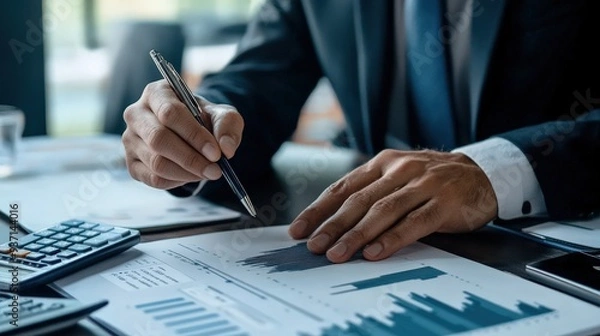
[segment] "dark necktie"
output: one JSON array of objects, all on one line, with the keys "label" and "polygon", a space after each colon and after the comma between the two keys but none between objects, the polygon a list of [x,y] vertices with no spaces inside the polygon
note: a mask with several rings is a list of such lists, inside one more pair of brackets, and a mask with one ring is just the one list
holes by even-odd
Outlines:
[{"label": "dark necktie", "polygon": [[415,141],[421,147],[450,150],[455,147],[455,134],[450,95],[445,45],[439,37],[439,32],[442,25],[442,0],[405,0],[404,17],[405,21],[407,56],[406,61],[408,90],[412,100],[412,113]]}]

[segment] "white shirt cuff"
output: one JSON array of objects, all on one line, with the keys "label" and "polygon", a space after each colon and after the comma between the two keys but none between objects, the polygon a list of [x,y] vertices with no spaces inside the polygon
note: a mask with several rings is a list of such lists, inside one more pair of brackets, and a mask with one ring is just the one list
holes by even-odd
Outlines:
[{"label": "white shirt cuff", "polygon": [[492,186],[498,202],[498,218],[506,220],[520,217],[539,216],[546,215],[547,211],[543,194],[531,165],[522,151],[508,140],[501,138],[491,138],[480,142],[455,149],[451,152],[458,152],[466,155],[478,165],[486,174]]}]

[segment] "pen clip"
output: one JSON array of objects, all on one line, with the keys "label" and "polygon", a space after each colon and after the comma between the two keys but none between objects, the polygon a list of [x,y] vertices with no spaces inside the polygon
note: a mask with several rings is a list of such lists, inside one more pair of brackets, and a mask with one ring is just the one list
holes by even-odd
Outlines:
[{"label": "pen clip", "polygon": [[166,69],[165,63],[166,61],[163,56],[159,53],[153,49],[150,51],[150,55],[160,73],[161,73],[162,77],[167,80],[172,87],[174,87],[174,83],[172,81],[171,76],[168,75]]},{"label": "pen clip", "polygon": [[178,97],[186,106],[195,119],[205,128],[212,132],[212,130],[208,127],[203,118],[203,112],[197,100],[185,82],[170,62],[166,61],[161,54],[152,49],[150,55],[162,76],[167,80],[172,89]]},{"label": "pen clip", "polygon": [[195,118],[200,122],[202,126],[209,130],[212,134],[212,128],[207,126],[208,125],[203,118],[207,116],[203,111],[196,98],[193,94],[191,90],[187,85],[183,79],[174,68],[171,63],[167,62],[167,69],[172,73],[181,94],[182,98],[181,98],[188,107]]}]

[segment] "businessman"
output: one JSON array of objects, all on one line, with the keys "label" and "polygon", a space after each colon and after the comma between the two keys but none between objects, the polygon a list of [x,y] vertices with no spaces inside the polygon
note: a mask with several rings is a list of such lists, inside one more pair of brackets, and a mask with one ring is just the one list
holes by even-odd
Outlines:
[{"label": "businessman", "polygon": [[[590,49],[600,29],[594,18],[600,3],[593,0],[551,1],[437,0],[371,1],[363,0],[266,1],[250,24],[234,59],[221,71],[204,79],[197,93],[202,108],[210,114],[214,137],[195,122],[164,81],[149,84],[140,99],[124,111],[127,128],[123,135],[130,175],[149,185],[183,196],[194,195],[205,185],[202,181],[219,179],[221,172],[215,162],[223,151],[244,182],[268,170],[271,157],[294,130],[302,106],[320,78],[327,76],[344,111],[350,145],[373,158],[332,185],[293,221],[288,231],[293,238],[308,238],[308,248],[336,262],[345,262],[359,250],[369,260],[381,260],[431,232],[457,232],[474,230],[496,218],[510,219],[528,216],[547,216],[555,218],[585,218],[600,208],[600,165],[596,159],[600,151],[600,60]],[[217,182],[208,182],[202,192],[210,192]]]}]

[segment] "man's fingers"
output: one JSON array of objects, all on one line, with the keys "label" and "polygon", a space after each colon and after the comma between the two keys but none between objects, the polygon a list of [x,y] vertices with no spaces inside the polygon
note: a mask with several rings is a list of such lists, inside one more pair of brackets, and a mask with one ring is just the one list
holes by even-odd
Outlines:
[{"label": "man's fingers", "polygon": [[355,225],[341,236],[327,252],[327,256],[330,261],[338,263],[347,261],[359,250],[379,236],[387,230],[393,230],[393,226],[402,218],[419,207],[430,199],[431,195],[427,193],[427,189],[415,188],[414,184],[410,184],[405,187],[398,190],[387,196],[380,199],[371,206],[365,216]]},{"label": "man's fingers", "polygon": [[[338,210],[321,225],[314,233],[312,237],[307,243],[308,248],[314,253],[324,253],[347,231],[352,229],[360,221],[373,205],[378,203],[379,200],[394,192],[397,188],[395,183],[402,183],[402,181],[394,181],[393,178],[384,176],[362,189],[355,192],[346,199]],[[371,238],[371,239],[379,235],[381,231]],[[359,234],[367,233],[358,230]]]},{"label": "man's fingers", "polygon": [[151,171],[144,163],[136,159],[134,159],[127,162],[128,168],[132,177],[137,180],[155,188],[165,190],[175,188],[183,185],[187,183],[187,182],[169,180],[159,176]]},{"label": "man's fingers", "polygon": [[220,158],[221,152],[216,140],[209,130],[202,126],[193,116],[186,106],[177,97],[173,91],[166,83],[166,81],[158,81],[148,85],[147,90],[151,96],[147,100],[147,104],[150,109],[156,116],[160,123],[177,135],[191,147],[195,149],[198,153],[202,153],[206,159],[215,162]]},{"label": "man's fingers", "polygon": [[212,163],[199,153],[186,142],[158,121],[154,115],[147,113],[139,116],[131,121],[131,127],[138,130],[138,135],[144,142],[151,151],[172,161],[184,169],[196,176],[202,176],[209,179],[217,179],[221,177],[221,172],[217,164]]},{"label": "man's fingers", "polygon": [[200,97],[197,98],[203,110],[209,114],[211,118],[212,131],[219,144],[221,150],[226,157],[230,158],[234,156],[235,152],[240,144],[242,139],[242,135],[244,127],[244,121],[242,117],[233,106],[222,104],[212,104]]},{"label": "man's fingers", "polygon": [[403,248],[435,231],[440,226],[443,219],[440,214],[440,206],[438,202],[432,199],[422,206],[412,211],[395,225],[370,243],[363,251],[364,258],[370,260],[379,260],[384,259]]},{"label": "man's fingers", "polygon": [[168,180],[185,182],[194,181],[199,181],[208,177],[196,175],[184,169],[179,165],[175,163],[168,158],[154,152],[150,151],[148,147],[143,142],[141,138],[137,137],[132,140],[132,145],[138,148],[137,154],[140,161],[142,161],[146,167],[150,168],[152,172],[153,172],[159,176]]},{"label": "man's fingers", "polygon": [[373,167],[373,165],[367,163],[348,174],[330,186],[319,196],[317,200],[307,207],[294,221],[290,226],[289,233],[293,238],[298,239],[303,238],[311,234],[324,221],[336,212],[349,196],[357,191],[362,189],[381,177],[381,171]]}]

